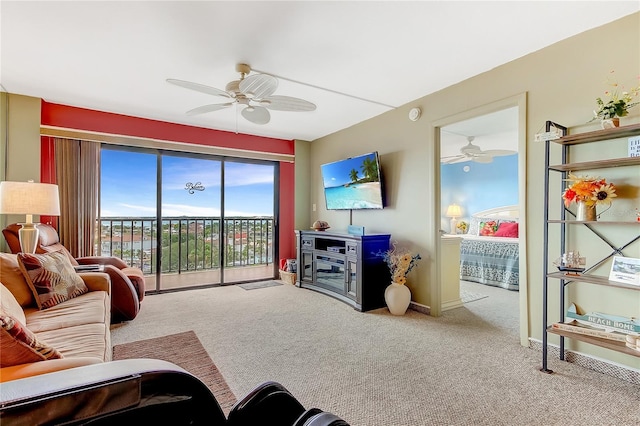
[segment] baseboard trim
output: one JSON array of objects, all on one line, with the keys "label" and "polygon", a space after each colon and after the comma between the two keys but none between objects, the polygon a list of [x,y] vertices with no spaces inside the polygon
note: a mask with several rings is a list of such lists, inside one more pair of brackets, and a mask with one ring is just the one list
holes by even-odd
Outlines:
[{"label": "baseboard trim", "polygon": [[[565,361],[607,375],[629,382],[636,385],[640,385],[640,370],[636,370],[632,368],[601,359],[588,355],[571,351],[565,348]],[[549,357],[554,357],[558,359],[560,355],[560,350],[559,346],[552,344],[547,344],[547,353]],[[542,342],[533,338],[529,338],[529,348],[541,352],[543,349]]]},{"label": "baseboard trim", "polygon": [[425,305],[420,304],[412,301],[411,303],[410,301],[409,309],[411,309],[424,314],[429,315],[430,315],[430,307]]}]

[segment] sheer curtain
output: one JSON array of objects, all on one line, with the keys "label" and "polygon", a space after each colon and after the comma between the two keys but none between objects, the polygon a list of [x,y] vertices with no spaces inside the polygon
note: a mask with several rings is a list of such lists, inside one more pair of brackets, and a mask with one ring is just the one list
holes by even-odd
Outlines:
[{"label": "sheer curtain", "polygon": [[98,213],[100,144],[96,142],[56,138],[54,142],[56,167],[56,179],[59,187],[61,212],[58,230],[61,242],[70,252],[74,257],[89,256],[94,254],[95,230]]}]

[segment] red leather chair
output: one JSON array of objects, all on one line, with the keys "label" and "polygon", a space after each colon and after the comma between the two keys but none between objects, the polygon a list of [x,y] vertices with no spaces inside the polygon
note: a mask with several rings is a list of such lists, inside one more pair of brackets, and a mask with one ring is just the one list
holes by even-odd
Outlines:
[{"label": "red leather chair", "polygon": [[[74,266],[83,265],[103,265],[104,271],[111,277],[111,284],[112,322],[118,322],[132,320],[137,316],[140,308],[140,303],[144,297],[145,281],[142,271],[138,268],[129,267],[124,261],[116,257],[98,256],[93,256],[74,258],[64,246],[60,243],[57,231],[48,224],[36,224],[39,231],[39,240],[35,253],[44,253],[56,251],[61,251],[65,252]],[[10,224],[2,232],[13,254],[21,251],[19,239],[19,231],[21,227],[19,224]]]}]

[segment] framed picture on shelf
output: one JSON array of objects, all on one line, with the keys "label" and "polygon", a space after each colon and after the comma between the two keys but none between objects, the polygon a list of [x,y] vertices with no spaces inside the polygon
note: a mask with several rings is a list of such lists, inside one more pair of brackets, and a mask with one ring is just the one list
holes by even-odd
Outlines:
[{"label": "framed picture on shelf", "polygon": [[640,286],[640,259],[620,256],[614,256],[609,277],[609,280],[612,281]]},{"label": "framed picture on shelf", "polygon": [[628,139],[628,157],[640,157],[640,136],[635,136]]}]

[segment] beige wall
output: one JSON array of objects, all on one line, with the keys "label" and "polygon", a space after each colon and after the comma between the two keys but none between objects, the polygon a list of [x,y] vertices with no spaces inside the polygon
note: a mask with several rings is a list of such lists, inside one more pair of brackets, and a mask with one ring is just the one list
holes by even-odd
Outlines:
[{"label": "beige wall", "polygon": [[[544,176],[544,143],[533,142],[535,133],[542,130],[547,119],[569,127],[571,133],[598,129],[596,123],[585,124],[591,117],[596,98],[606,89],[604,81],[612,69],[623,83],[636,86],[640,68],[640,14],[636,13],[613,23],[592,30],[558,43],[352,127],[312,142],[310,156],[311,186],[311,203],[317,203],[318,212],[311,212],[311,221],[318,219],[327,220],[334,230],[346,229],[349,222],[349,212],[325,211],[320,174],[320,164],[375,150],[379,152],[387,190],[388,207],[381,211],[353,211],[353,223],[364,226],[368,233],[388,233],[401,245],[421,253],[424,259],[408,279],[414,301],[430,306],[437,291],[435,260],[438,249],[439,166],[434,125],[441,123],[448,117],[508,98],[526,95],[526,201],[527,275],[520,278],[527,284],[523,298],[528,314],[522,327],[524,342],[529,337],[540,340],[542,336],[543,228]],[[615,301],[612,313],[640,316],[640,298],[637,292],[600,287],[585,289],[581,302],[597,309],[598,301],[604,298]],[[571,341],[567,347],[634,368],[640,368],[640,359],[589,345],[581,345]],[[422,118],[415,123],[408,120],[408,111],[415,106],[422,107]],[[636,107],[622,124],[640,123],[640,107]],[[614,208],[625,209],[639,202],[638,198],[615,203]],[[640,258],[640,247],[636,243],[627,255]],[[640,186],[640,176],[631,177],[631,186]],[[559,288],[556,281],[550,286],[555,297]],[[555,302],[551,312],[556,312],[560,309]],[[557,344],[556,336],[551,336],[550,341]],[[604,256],[611,251],[603,247]]]},{"label": "beige wall", "polygon": [[[2,119],[1,123],[2,135],[2,147],[0,151],[0,180],[17,181],[26,181],[31,179],[36,182],[40,182],[40,130],[41,100],[38,98],[2,93]],[[9,215],[0,215],[0,229],[4,228],[7,224],[17,222],[24,222],[25,216]],[[8,251],[3,237],[0,246],[0,250]]]}]

